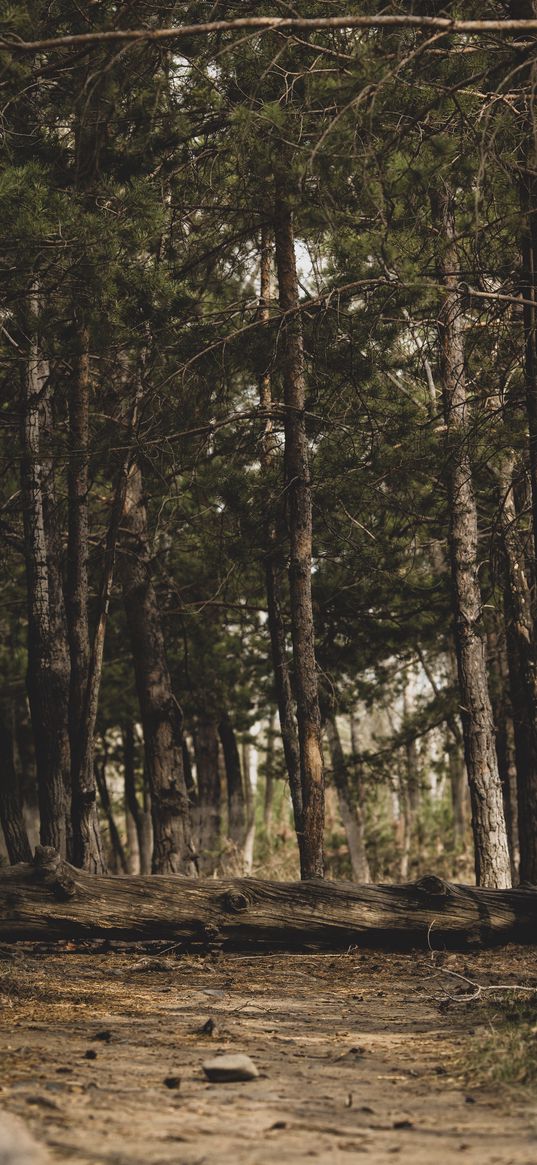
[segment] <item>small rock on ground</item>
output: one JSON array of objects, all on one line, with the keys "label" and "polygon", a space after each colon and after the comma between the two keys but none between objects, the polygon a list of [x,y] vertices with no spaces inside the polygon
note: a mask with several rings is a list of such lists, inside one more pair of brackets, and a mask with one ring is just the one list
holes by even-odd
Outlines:
[{"label": "small rock on ground", "polygon": [[257,1068],[248,1055],[244,1054],[225,1054],[203,1062],[203,1070],[208,1079],[212,1082],[246,1081],[258,1077],[259,1073]]}]

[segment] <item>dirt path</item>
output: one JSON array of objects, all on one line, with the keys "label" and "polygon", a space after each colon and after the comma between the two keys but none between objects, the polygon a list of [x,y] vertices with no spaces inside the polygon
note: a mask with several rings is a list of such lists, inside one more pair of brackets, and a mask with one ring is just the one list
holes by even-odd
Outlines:
[{"label": "dirt path", "polygon": [[[449,984],[444,970],[468,971],[482,982],[537,982],[534,952],[512,948],[473,956],[449,956],[440,971],[425,953],[398,955],[372,952],[331,955],[188,957],[74,953],[0,952],[1,1058],[0,1108],[23,1117],[39,1140],[47,1144],[53,1162],[75,1162],[84,1165],[267,1165],[316,1160],[336,1164],[365,1156],[374,1165],[396,1160],[409,1165],[449,1165],[456,1161],[497,1165],[534,1165],[537,1160],[537,1094],[511,1099],[461,1083],[457,1062],[479,1019],[474,1009],[439,1005],[434,996]],[[207,1084],[201,1069],[202,1061],[218,1051],[246,1051],[259,1067],[260,1077],[247,1083]],[[168,1088],[163,1082],[168,1075],[181,1077],[180,1088]],[[200,1030],[210,1020],[215,1024],[212,1036]]]}]

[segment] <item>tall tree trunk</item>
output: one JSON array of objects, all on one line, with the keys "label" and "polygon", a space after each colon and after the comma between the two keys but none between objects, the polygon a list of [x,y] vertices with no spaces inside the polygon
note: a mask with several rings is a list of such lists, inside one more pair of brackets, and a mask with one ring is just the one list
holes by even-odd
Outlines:
[{"label": "tall tree trunk", "polygon": [[348,844],[353,880],[359,883],[370,882],[370,873],[365,844],[363,818],[357,789],[353,788],[349,776],[348,761],[345,757],[335,716],[331,715],[326,719],[326,732],[330,755],[333,779],[337,794],[340,813]]},{"label": "tall tree trunk", "polygon": [[[287,652],[285,625],[283,616],[284,602],[282,591],[284,564],[277,519],[272,502],[268,503],[265,531],[265,576],[268,624],[277,703],[283,747],[293,808],[294,818],[301,863],[301,868],[306,858],[301,855],[304,846],[303,805],[300,764],[300,754]],[[260,405],[265,415],[265,427],[261,447],[261,467],[269,479],[274,467],[275,451],[271,412],[272,406],[272,386],[270,374],[267,368],[262,368],[260,376]],[[265,228],[261,240],[261,251],[260,318],[267,324],[270,317],[270,288],[271,248],[269,234]]]},{"label": "tall tree trunk", "polygon": [[81,749],[90,657],[90,640],[88,616],[88,535],[89,443],[89,333],[87,327],[81,325],[78,329],[78,347],[73,375],[69,389],[68,523],[68,544],[66,600],[70,657],[69,727],[71,752],[71,781],[73,789],[79,790],[81,782],[80,775]]},{"label": "tall tree trunk", "polygon": [[79,762],[73,774],[75,781],[73,785],[73,845],[76,865],[98,872],[105,867],[97,813],[93,754],[95,730],[98,710],[109,608],[112,594],[117,546],[121,520],[126,504],[127,492],[133,458],[133,441],[137,426],[139,408],[143,393],[142,375],[139,371],[126,429],[127,451],[120,466],[114,490],[111,513],[107,533],[95,628],[91,645],[83,714],[80,727]]},{"label": "tall tree trunk", "polygon": [[34,740],[28,699],[24,696],[17,703],[14,714],[12,731],[16,771],[18,775],[22,805],[23,818],[32,853],[40,840],[40,822]]},{"label": "tall tree trunk", "polygon": [[100,797],[102,808],[108,823],[112,856],[111,867],[114,873],[121,872],[125,874],[129,872],[127,859],[124,848],[114,816],[106,776],[106,772],[108,757],[106,741],[103,740],[103,754],[101,760],[95,759],[95,777]]},{"label": "tall tree trunk", "polygon": [[253,866],[256,826],[256,802],[251,767],[252,763],[251,746],[248,741],[243,741],[242,748],[242,764],[244,781],[246,819],[244,847],[244,858],[243,867],[245,876],[251,874]]},{"label": "tall tree trunk", "polygon": [[[401,780],[404,786],[401,798],[404,812],[405,824],[405,838],[406,868],[404,874],[407,878],[412,841],[415,840],[417,852],[420,853],[419,820],[419,813],[421,796],[418,751],[415,736],[407,735],[404,748],[404,762],[400,769]],[[403,714],[405,726],[407,728],[413,705],[410,684],[403,689]]]},{"label": "tall tree trunk", "polygon": [[[125,819],[127,872],[130,874],[136,874],[141,873],[141,863],[138,836],[136,824],[131,812],[125,803]],[[150,871],[150,862],[148,872]]]},{"label": "tall tree trunk", "polygon": [[184,734],[182,740],[182,746],[183,766],[185,783],[192,814],[196,808],[198,801],[196,785],[194,780],[190,750]]},{"label": "tall tree trunk", "polygon": [[42,446],[42,425],[45,418],[50,426],[49,395],[49,369],[41,354],[38,332],[40,307],[38,290],[34,287],[30,293],[25,330],[29,344],[28,357],[23,372],[21,415],[21,469],[28,612],[28,661],[27,684],[35,746],[42,844],[54,846],[64,857],[67,849],[67,791],[70,779],[70,754],[68,720],[69,682],[68,656],[58,623],[60,565],[54,559],[58,549],[50,540],[50,500],[44,496],[50,481],[50,470]]},{"label": "tall tree trunk", "polygon": [[31,862],[32,853],[25,828],[14,760],[13,739],[4,717],[0,715],[0,819],[9,860],[13,864],[20,862]]},{"label": "tall tree trunk", "polygon": [[517,516],[513,488],[513,457],[504,457],[498,472],[499,508],[498,523],[502,542],[505,580],[505,612],[516,752],[518,815],[518,833],[520,853],[520,878],[537,884],[537,666],[530,589],[526,575],[523,549],[518,535]]},{"label": "tall tree trunk", "polygon": [[234,730],[229,716],[226,712],[221,718],[218,729],[223,749],[225,764],[228,810],[228,838],[242,854],[244,844],[246,828],[246,818],[245,797],[239,750]]},{"label": "tall tree trunk", "polygon": [[152,851],[150,821],[149,822],[150,812],[144,803],[141,807],[136,791],[136,767],[134,725],[129,720],[122,729],[125,800],[127,809],[135,825],[139,857],[140,873],[148,875],[151,871],[151,855]]},{"label": "tall tree trunk", "polygon": [[221,854],[221,787],[219,765],[219,748],[218,725],[215,717],[209,713],[201,713],[197,719],[194,734],[194,741],[197,781],[197,802],[194,816],[196,824],[196,841],[200,873],[211,876],[218,867]]},{"label": "tall tree trunk", "polygon": [[459,742],[450,734],[447,742],[449,783],[453,818],[453,836],[455,849],[458,854],[464,851],[466,838],[466,799],[467,777],[462,746],[462,737]]},{"label": "tall tree trunk", "polygon": [[324,782],[320,716],[315,648],[311,577],[312,561],[312,504],[308,446],[305,419],[305,380],[302,323],[300,312],[292,214],[281,176],[277,175],[276,180],[274,225],[280,308],[284,314],[282,325],[284,401],[285,407],[285,475],[290,543],[290,559],[289,574],[294,673],[296,696],[302,796],[303,843],[301,847],[301,874],[303,878],[322,877],[324,872],[323,847],[324,817]]},{"label": "tall tree trunk", "polygon": [[153,826],[153,856],[152,867],[154,873],[191,873],[193,869],[194,851],[192,846],[190,812],[184,776],[182,746],[182,716],[174,695],[166,655],[164,636],[157,595],[153,584],[145,502],[141,470],[137,463],[130,467],[125,500],[122,569],[123,596],[129,630],[143,728],[147,776],[150,788]]},{"label": "tall tree trunk", "polygon": [[365,800],[365,791],[363,763],[360,744],[358,717],[356,711],[351,711],[349,718],[349,724],[351,748],[351,753],[353,780],[353,785],[356,791],[356,795],[358,803],[363,810]]},{"label": "tall tree trunk", "polygon": [[487,679],[481,598],[477,570],[478,526],[470,456],[464,354],[454,202],[451,192],[445,187],[433,193],[431,199],[433,222],[437,235],[437,262],[443,293],[439,313],[440,375],[446,430],[446,472],[450,524],[449,536],[456,647],[466,761],[471,797],[476,876],[478,885],[501,888],[511,885],[510,859],[495,745],[494,725]]},{"label": "tall tree trunk", "polygon": [[516,770],[513,720],[511,714],[511,701],[510,680],[505,639],[505,631],[500,617],[496,611],[489,618],[487,630],[487,656],[490,690],[494,721],[496,729],[496,749],[503,801],[513,881],[517,882],[517,847],[514,840],[516,833]]},{"label": "tall tree trunk", "polygon": [[[532,51],[528,51],[527,36],[520,34],[524,43],[517,53],[517,76],[521,94],[516,111],[518,115],[517,133],[521,142],[518,185],[521,214],[521,238],[523,315],[525,344],[524,357],[526,400],[529,435],[529,452],[534,546],[537,551],[537,149],[534,98],[537,79],[537,65]],[[514,19],[534,19],[537,15],[537,0],[509,0],[509,15]]]},{"label": "tall tree trunk", "polygon": [[263,823],[269,847],[271,846],[272,836],[274,789],[275,734],[275,713],[270,716],[267,729],[266,744],[265,771],[265,785],[263,809]]}]

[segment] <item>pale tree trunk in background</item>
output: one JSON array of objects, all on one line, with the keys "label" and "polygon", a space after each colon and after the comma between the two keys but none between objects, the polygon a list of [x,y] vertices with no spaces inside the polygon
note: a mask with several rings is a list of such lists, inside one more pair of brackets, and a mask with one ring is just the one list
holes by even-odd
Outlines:
[{"label": "pale tree trunk in background", "polygon": [[499,614],[495,611],[489,618],[487,630],[487,656],[489,683],[496,734],[496,749],[506,824],[513,881],[517,881],[517,870],[516,859],[517,847],[514,840],[516,832],[516,774],[513,720],[511,716],[511,699],[512,695],[505,642],[505,632]]},{"label": "pale tree trunk in background", "polygon": [[[445,746],[448,757],[448,771],[453,821],[453,838],[456,852],[462,854],[466,848],[468,781],[464,752],[464,742],[459,715],[449,714],[446,720],[448,733]],[[454,641],[449,646],[447,656],[449,682],[458,689],[458,669]],[[417,653],[435,696],[440,697],[441,693],[432,670],[421,647],[417,643]],[[440,576],[446,571],[447,567],[439,542],[433,546],[432,561]]]},{"label": "pale tree trunk in background", "polygon": [[40,842],[40,828],[37,779],[33,733],[28,703],[24,695],[17,703],[14,712],[12,732],[15,764],[19,779],[24,823],[32,853]]},{"label": "pale tree trunk in background", "polygon": [[410,802],[407,778],[407,761],[405,749],[398,749],[397,754],[397,786],[399,810],[399,818],[397,832],[400,849],[399,873],[401,878],[407,880],[409,871],[411,839],[411,817]]},{"label": "pale tree trunk in background", "polygon": [[301,848],[301,877],[323,877],[324,784],[321,729],[315,648],[311,577],[312,561],[312,503],[308,445],[305,420],[305,379],[302,323],[300,311],[292,213],[279,176],[277,175],[274,226],[280,309],[285,313],[280,332],[282,348],[285,416],[285,468],[290,546],[289,575],[294,674],[300,756],[303,820],[303,842]]},{"label": "pale tree trunk in background", "polygon": [[439,276],[443,289],[438,321],[440,377],[446,428],[446,473],[450,521],[449,536],[456,647],[466,761],[471,797],[476,876],[478,885],[500,888],[511,886],[510,859],[495,745],[494,725],[487,678],[481,597],[477,571],[478,525],[468,440],[470,435],[465,377],[465,366],[459,283],[459,270],[453,196],[445,187],[431,196],[433,224],[437,234],[437,257]]},{"label": "pale tree trunk in background", "polygon": [[349,724],[351,748],[351,754],[353,777],[353,784],[357,792],[358,803],[363,807],[365,800],[365,787],[363,765],[359,733],[358,717],[356,711],[351,711],[349,718]]},{"label": "pale tree trunk in background", "polygon": [[371,880],[365,845],[363,819],[358,790],[353,787],[349,775],[349,762],[344,753],[335,715],[326,718],[326,733],[330,755],[334,785],[337,793],[339,809],[347,840],[353,880],[362,884]]},{"label": "pale tree trunk in background", "polygon": [[141,866],[138,836],[136,824],[131,812],[126,805],[125,810],[125,826],[127,841],[127,851],[126,856],[128,871],[129,874],[137,874],[141,873]]},{"label": "pale tree trunk in background", "polygon": [[95,777],[103,811],[107,821],[109,830],[111,855],[110,867],[113,873],[128,873],[128,862],[114,816],[106,776],[106,772],[108,757],[106,740],[103,740],[103,753],[100,761],[95,757]]},{"label": "pale tree trunk in background", "polygon": [[[466,849],[466,840],[468,817],[468,799],[469,787],[464,750],[464,740],[459,715],[451,715],[448,719],[447,724],[454,743],[449,752],[449,770],[454,823],[454,832],[455,842],[462,852]],[[448,653],[448,673],[451,683],[458,688],[458,668],[455,647],[453,640]]]},{"label": "pale tree trunk in background", "polygon": [[467,778],[462,742],[462,733],[459,741],[451,735],[447,742],[449,783],[453,816],[453,827],[455,848],[458,853],[464,851],[466,838],[466,800]]},{"label": "pale tree trunk in background", "polygon": [[272,714],[268,723],[266,745],[265,774],[265,786],[263,810],[263,823],[269,846],[271,848],[272,840],[274,786],[275,737],[276,721],[276,716]]},{"label": "pale tree trunk in background", "polygon": [[239,752],[235,733],[228,713],[222,716],[218,728],[224,755],[227,790],[228,814],[228,839],[236,846],[238,851],[242,854],[246,830],[246,818],[245,797]]},{"label": "pale tree trunk in background", "polygon": [[253,785],[251,767],[251,744],[247,741],[243,741],[242,748],[242,763],[244,778],[246,817],[246,831],[244,845],[244,875],[251,874],[253,866],[256,825],[256,812],[255,791]]},{"label": "pale tree trunk in background", "polygon": [[187,741],[183,734],[182,741],[182,745],[183,767],[185,780],[185,784],[191,810],[192,818],[197,808],[198,800],[197,791],[193,775],[190,751]]},{"label": "pale tree trunk in background", "polygon": [[514,457],[504,457],[498,473],[499,502],[500,506],[498,521],[503,550],[505,582],[505,618],[515,737],[518,813],[518,836],[520,851],[520,878],[537,884],[537,667],[530,588],[525,569],[524,551],[518,534],[517,515],[513,487]]},{"label": "pale tree trunk in background", "polygon": [[217,721],[214,715],[200,713],[196,721],[194,736],[197,782],[197,803],[194,813],[196,825],[196,840],[200,873],[207,875],[212,875],[219,865],[221,850],[221,788],[219,762],[219,742]]},{"label": "pale tree trunk in background", "polygon": [[[401,791],[401,802],[403,810],[404,826],[404,865],[401,869],[401,876],[408,877],[410,853],[415,834],[420,804],[420,785],[418,752],[415,738],[409,736],[405,743],[400,773]],[[403,691],[403,714],[405,723],[412,712],[412,697],[407,685]],[[419,851],[419,836],[416,840]]]},{"label": "pale tree trunk in background", "polygon": [[19,862],[31,862],[32,854],[23,818],[20,796],[14,761],[13,741],[11,733],[4,719],[0,715],[0,822],[4,836],[7,853],[11,864]]},{"label": "pale tree trunk in background", "polygon": [[183,768],[181,713],[173,692],[166,654],[164,636],[158,599],[153,583],[145,501],[140,466],[133,464],[129,473],[123,521],[122,564],[121,568],[124,603],[129,631],[144,737],[146,769],[150,792],[153,829],[153,851],[152,868],[154,873],[192,873],[194,854],[192,843],[190,813]]},{"label": "pale tree trunk in background", "polygon": [[70,778],[70,754],[68,720],[69,690],[69,667],[65,641],[58,632],[58,581],[61,576],[60,564],[53,561],[58,545],[51,545],[49,519],[53,499],[44,497],[50,483],[50,467],[46,467],[42,444],[42,427],[44,422],[50,424],[48,367],[41,354],[38,335],[40,306],[38,292],[34,288],[30,296],[25,328],[28,338],[28,355],[24,370],[21,409],[21,473],[28,611],[28,662],[27,683],[35,748],[40,816],[41,844],[54,847],[62,856],[66,856],[68,803],[67,794]]},{"label": "pale tree trunk in background", "polygon": [[149,807],[144,804],[140,805],[136,791],[136,754],[134,728],[130,721],[122,727],[125,802],[129,819],[134,822],[136,832],[139,869],[140,874],[149,874],[151,870],[152,843]]},{"label": "pale tree trunk in background", "polygon": [[[277,702],[282,740],[292,802],[298,843],[300,854],[303,846],[303,801],[300,768],[300,752],[287,654],[286,635],[283,614],[284,603],[283,594],[284,563],[278,530],[278,523],[271,504],[267,507],[265,573],[268,623]],[[275,452],[273,428],[271,415],[272,403],[272,389],[270,371],[263,369],[260,376],[260,406],[265,415],[265,426],[261,447],[261,467],[269,476],[274,466]],[[271,250],[268,232],[264,229],[261,240],[260,318],[267,324],[270,317],[270,284]]]}]

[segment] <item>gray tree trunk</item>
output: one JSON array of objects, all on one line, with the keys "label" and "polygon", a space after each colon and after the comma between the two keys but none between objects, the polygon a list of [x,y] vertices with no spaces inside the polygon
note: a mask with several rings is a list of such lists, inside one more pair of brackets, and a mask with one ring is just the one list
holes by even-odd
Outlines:
[{"label": "gray tree trunk", "polygon": [[153,829],[153,852],[152,867],[154,873],[192,873],[194,853],[191,834],[190,810],[184,776],[182,745],[182,716],[173,692],[166,654],[164,637],[157,595],[153,584],[145,502],[141,470],[136,463],[129,470],[124,509],[121,569],[124,602],[129,630],[144,737],[146,769],[150,792]]},{"label": "gray tree trunk", "polygon": [[323,843],[324,825],[324,780],[311,582],[312,556],[312,503],[308,445],[305,420],[306,392],[302,324],[300,310],[292,213],[285,189],[285,178],[279,174],[276,178],[274,229],[280,308],[284,314],[281,330],[285,415],[285,476],[290,544],[290,560],[289,573],[294,675],[300,756],[303,837],[300,849],[302,878],[322,877],[324,873]]},{"label": "gray tree trunk", "polygon": [[46,497],[47,486],[51,486],[50,471],[42,445],[42,429],[45,422],[50,428],[49,369],[41,353],[39,338],[39,292],[34,286],[29,296],[24,332],[29,338],[29,347],[22,374],[21,431],[21,470],[28,613],[28,661],[27,684],[35,748],[39,802],[41,839],[44,844],[53,845],[64,857],[67,851],[68,791],[70,783],[70,749],[68,720],[69,698],[69,665],[65,640],[61,632],[61,596],[58,589],[62,569],[56,560],[57,541],[50,538],[50,510],[52,499]]},{"label": "gray tree trunk", "polygon": [[32,854],[24,822],[16,771],[14,761],[13,737],[2,715],[0,717],[0,819],[9,861],[13,864],[20,862],[27,862],[31,860]]},{"label": "gray tree trunk", "polygon": [[[303,821],[303,802],[300,763],[300,753],[288,659],[284,614],[284,569],[282,541],[280,535],[278,518],[273,503],[268,501],[265,534],[266,547],[265,564],[265,575],[268,623],[277,703],[282,741],[290,789],[298,847],[301,854],[304,842]],[[269,371],[263,367],[260,376],[260,405],[265,415],[265,427],[261,447],[261,466],[269,478],[274,467],[275,451],[271,412],[272,408],[272,385]],[[268,232],[263,230],[261,242],[261,253],[260,318],[267,324],[270,318],[270,292],[271,248]]]},{"label": "gray tree trunk", "polygon": [[194,811],[195,835],[200,873],[209,876],[217,870],[220,861],[222,845],[221,832],[221,788],[219,762],[219,741],[217,720],[213,714],[200,712],[196,720],[194,737],[197,783],[197,803]]},{"label": "gray tree trunk", "polygon": [[432,195],[433,224],[437,237],[437,262],[442,291],[438,322],[440,379],[446,428],[446,475],[450,523],[449,538],[456,647],[466,761],[471,797],[476,876],[478,885],[501,888],[511,885],[510,858],[495,744],[495,733],[487,677],[482,606],[477,570],[478,526],[469,447],[470,430],[466,390],[464,349],[459,284],[459,269],[453,196],[446,186]]},{"label": "gray tree trunk", "polygon": [[334,784],[337,794],[340,813],[348,844],[353,880],[360,883],[370,882],[370,873],[365,844],[365,836],[362,810],[359,801],[359,793],[349,778],[349,760],[345,757],[335,716],[329,716],[326,721],[326,732],[330,755]]}]

